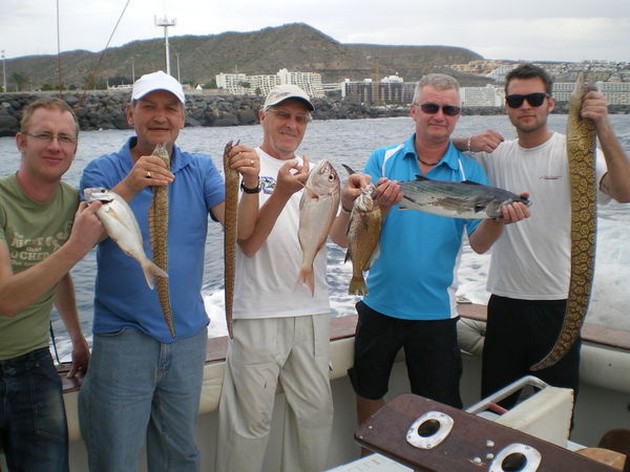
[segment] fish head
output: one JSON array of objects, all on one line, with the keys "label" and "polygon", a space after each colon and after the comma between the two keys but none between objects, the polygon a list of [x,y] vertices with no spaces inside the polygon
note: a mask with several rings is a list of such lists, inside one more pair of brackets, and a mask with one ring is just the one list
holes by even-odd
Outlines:
[{"label": "fish head", "polygon": [[340,182],[337,172],[329,161],[325,160],[321,160],[311,171],[305,187],[311,192],[317,195],[322,195],[339,192]]},{"label": "fish head", "polygon": [[353,208],[358,211],[365,212],[369,212],[373,211],[375,204],[376,192],[376,188],[373,184],[369,184],[361,189],[361,193],[355,200]]},{"label": "fish head", "polygon": [[92,187],[84,189],[84,196],[87,202],[100,201],[106,203],[113,201],[115,198],[114,194],[109,190],[105,188],[101,187]]},{"label": "fish head", "polygon": [[587,79],[587,74],[583,71],[579,72],[579,73],[575,83],[574,88],[569,98],[569,105],[580,109],[585,95],[590,91],[596,91],[597,89],[594,83],[589,82]]}]

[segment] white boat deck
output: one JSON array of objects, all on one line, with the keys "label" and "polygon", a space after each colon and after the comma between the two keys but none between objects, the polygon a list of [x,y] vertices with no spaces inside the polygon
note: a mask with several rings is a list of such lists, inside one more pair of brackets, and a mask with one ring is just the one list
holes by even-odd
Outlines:
[{"label": "white boat deck", "polygon": [[[575,411],[575,427],[570,438],[574,443],[595,446],[604,433],[613,428],[627,428],[630,423],[628,400],[630,392],[630,332],[585,325],[583,330],[582,381]],[[356,315],[333,319],[333,336],[331,340],[331,381],[335,405],[335,420],[328,461],[328,468],[335,471],[388,471],[395,472],[409,470],[383,456],[375,455],[359,459],[360,449],[354,439],[356,424],[354,394],[347,376],[347,369],[352,365],[354,335]],[[209,339],[197,435],[197,442],[202,452],[202,471],[213,471],[215,449],[217,405],[222,381],[227,338]],[[473,405],[479,401],[480,363],[479,355],[483,340],[485,305],[460,305],[460,313],[464,320],[460,345],[463,351],[471,355],[464,355],[464,372],[461,385],[463,405]],[[77,402],[79,382],[63,377],[70,438],[71,472],[87,470],[85,449],[78,428]],[[389,399],[409,390],[404,362],[397,362],[390,383]],[[263,470],[279,470],[280,441],[272,436]],[[279,392],[274,410],[274,424],[281,424],[286,408],[283,394]],[[572,447],[571,441],[564,446]],[[146,470],[144,463],[141,470]]]}]

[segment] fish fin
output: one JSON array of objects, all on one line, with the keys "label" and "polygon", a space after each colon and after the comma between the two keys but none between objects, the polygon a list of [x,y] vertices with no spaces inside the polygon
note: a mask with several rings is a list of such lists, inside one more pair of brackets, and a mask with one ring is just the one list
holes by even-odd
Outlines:
[{"label": "fish fin", "polygon": [[[413,204],[417,203],[410,197],[403,194],[403,198],[399,204],[399,209],[402,210],[408,210],[413,209]],[[406,205],[405,200],[409,202],[411,203]]]},{"label": "fish fin", "polygon": [[477,182],[466,180],[465,180],[460,183],[473,186],[484,186],[484,185]]},{"label": "fish fin", "polygon": [[351,251],[349,247],[348,249],[345,256],[344,263],[348,262],[347,261],[352,259]]},{"label": "fish fin", "polygon": [[353,277],[350,282],[348,293],[351,295],[366,296],[368,292],[367,289],[364,278],[362,277]]},{"label": "fish fin", "polygon": [[163,277],[168,278],[168,274],[153,262],[147,259],[146,263],[142,263],[142,269],[144,273],[148,286],[152,291],[154,288],[154,277]]},{"label": "fish fin", "polygon": [[423,181],[432,180],[425,177],[419,174],[416,174],[415,176],[415,180],[418,181]]},{"label": "fish fin", "polygon": [[350,166],[343,164],[341,164],[346,170],[347,171],[349,175],[351,175],[356,173]]},{"label": "fish fin", "polygon": [[374,262],[380,255],[380,247],[381,246],[377,245],[364,269],[364,271],[370,270]]}]

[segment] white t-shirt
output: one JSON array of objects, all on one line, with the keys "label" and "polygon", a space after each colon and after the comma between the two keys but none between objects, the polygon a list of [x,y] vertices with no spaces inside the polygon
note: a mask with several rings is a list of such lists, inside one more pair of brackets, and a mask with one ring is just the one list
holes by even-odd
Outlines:
[{"label": "white t-shirt", "polygon": [[[570,233],[571,219],[570,186],[565,134],[554,133],[548,141],[537,147],[529,149],[523,148],[514,140],[503,142],[491,153],[474,153],[473,157],[485,167],[491,185],[517,193],[529,192],[532,204],[530,208],[531,216],[524,220],[505,226],[503,233],[492,247],[487,290],[496,295],[512,298],[532,300],[554,300],[567,298],[570,274]],[[596,180],[598,184],[607,170],[603,154],[598,148],[597,155]]]},{"label": "white t-shirt", "polygon": [[[302,316],[330,313],[329,291],[326,276],[327,253],[325,245],[318,253],[314,262],[315,292],[313,297],[307,287],[297,283],[302,257],[302,253],[298,238],[299,214],[299,203],[303,192],[299,191],[293,194],[282,211],[266,241],[253,257],[245,256],[241,250],[237,248],[237,259],[233,315],[234,319],[268,318]],[[270,196],[274,188],[278,171],[286,161],[276,159],[256,147],[260,160],[260,176],[263,189],[259,196],[259,203],[261,207]]]}]

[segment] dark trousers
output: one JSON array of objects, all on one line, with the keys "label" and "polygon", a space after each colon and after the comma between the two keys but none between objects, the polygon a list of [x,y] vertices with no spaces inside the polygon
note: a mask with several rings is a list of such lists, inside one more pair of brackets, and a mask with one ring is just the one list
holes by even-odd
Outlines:
[{"label": "dark trousers", "polygon": [[68,435],[61,381],[52,361],[48,348],[41,348],[16,358],[0,361],[0,438],[9,470],[13,472],[68,472]]}]

